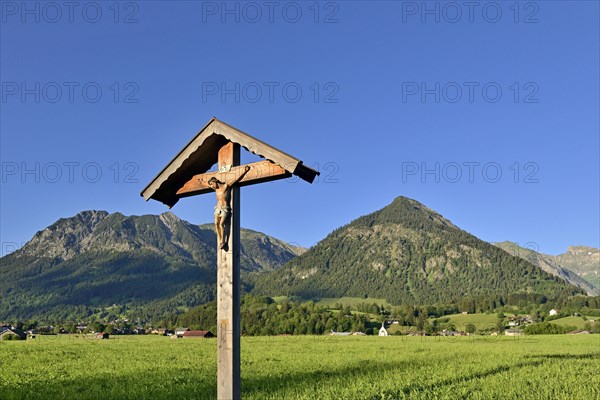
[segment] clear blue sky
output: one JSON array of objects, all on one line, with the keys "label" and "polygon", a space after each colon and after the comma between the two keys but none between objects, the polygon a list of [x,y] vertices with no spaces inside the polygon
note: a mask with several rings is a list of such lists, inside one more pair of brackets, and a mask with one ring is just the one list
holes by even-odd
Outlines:
[{"label": "clear blue sky", "polygon": [[[58,219],[89,209],[140,215],[168,211],[161,203],[143,201],[138,193],[213,115],[299,158],[323,171],[317,183],[279,181],[243,189],[242,225],[300,245],[312,246],[340,225],[383,207],[400,195],[416,199],[485,241],[511,240],[549,254],[563,253],[570,244],[599,246],[599,70],[599,2],[589,1],[489,2],[477,2],[471,9],[462,2],[353,2],[270,2],[119,2],[80,2],[70,8],[62,2],[1,2],[1,153],[2,169],[0,227],[3,254]],[[171,211],[194,224],[212,221],[213,195],[181,200]]]}]

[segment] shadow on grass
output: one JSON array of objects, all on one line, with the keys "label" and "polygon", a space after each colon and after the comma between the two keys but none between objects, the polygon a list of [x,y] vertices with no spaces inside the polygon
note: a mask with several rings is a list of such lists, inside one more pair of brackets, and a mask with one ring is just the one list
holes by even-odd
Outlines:
[{"label": "shadow on grass", "polygon": [[557,354],[537,355],[533,355],[527,356],[524,358],[535,358],[558,359],[576,360],[589,359],[600,359],[600,353],[590,353],[586,354]]},{"label": "shadow on grass", "polygon": [[[390,397],[394,399],[394,394],[400,392],[406,395],[418,395],[419,392],[427,392],[441,387],[450,386],[459,383],[463,383],[478,379],[484,378],[505,372],[519,369],[527,367],[534,367],[539,366],[553,359],[570,360],[577,360],[596,359],[600,357],[600,353],[593,353],[589,354],[557,354],[535,355],[525,356],[532,361],[526,361],[508,365],[504,365],[462,376],[457,376],[427,384],[410,384],[393,393],[385,393],[386,398]],[[371,400],[381,399],[381,394],[368,399]]]},{"label": "shadow on grass", "polygon": [[359,381],[367,376],[387,372],[394,370],[404,370],[415,367],[414,363],[409,360],[391,361],[370,361],[366,362],[360,362],[349,364],[339,368],[326,370],[318,370],[307,372],[297,372],[287,375],[266,376],[257,378],[245,379],[242,383],[242,396],[247,395],[263,396],[273,398],[285,398],[283,394],[297,392],[305,388],[307,397],[316,395],[311,389],[317,387],[323,386],[324,383],[333,383],[334,380],[342,379],[348,382]]}]

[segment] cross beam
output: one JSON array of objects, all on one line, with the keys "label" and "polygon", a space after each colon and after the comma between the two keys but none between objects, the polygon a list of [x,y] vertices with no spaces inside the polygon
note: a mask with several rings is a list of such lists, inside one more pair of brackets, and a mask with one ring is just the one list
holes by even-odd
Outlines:
[{"label": "cross beam", "polygon": [[[226,182],[241,175],[245,166],[233,166],[230,164],[222,164],[219,161],[219,170],[224,172],[217,171],[200,174],[194,176],[181,187],[176,193],[178,197],[185,197],[202,194],[209,193],[214,190],[208,185],[208,181],[213,177],[222,182]],[[247,164],[251,169],[236,186],[241,187],[290,177],[293,175],[278,165],[269,161],[254,162],[256,163]]]}]

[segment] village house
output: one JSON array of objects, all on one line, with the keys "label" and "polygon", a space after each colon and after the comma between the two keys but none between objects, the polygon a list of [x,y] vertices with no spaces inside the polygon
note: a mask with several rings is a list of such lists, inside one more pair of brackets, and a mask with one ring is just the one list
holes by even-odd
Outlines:
[{"label": "village house", "polygon": [[552,316],[558,315],[558,310],[554,309],[552,309],[549,311],[549,315]]},{"label": "village house", "polygon": [[126,335],[134,334],[131,328],[129,327],[125,327],[123,328],[116,328],[113,330],[113,334]]},{"label": "village house", "polygon": [[178,328],[174,330],[176,331],[175,332],[174,337],[178,337],[179,338],[183,337],[183,335],[186,331],[190,331],[190,328]]},{"label": "village house", "polygon": [[24,332],[27,338],[34,339],[35,339],[38,333],[38,330],[36,329],[31,329]]},{"label": "village house", "polygon": [[379,331],[378,337],[379,336],[389,336],[387,331],[384,326],[384,324],[382,321],[382,325]]},{"label": "village house", "polygon": [[16,328],[8,327],[4,327],[0,328],[0,340],[25,340],[27,336],[22,330]]},{"label": "village house", "polygon": [[189,330],[184,332],[182,336],[184,339],[193,338],[213,338],[214,336],[210,331],[194,330]]},{"label": "village house", "polygon": [[520,316],[514,315],[507,318],[507,325],[512,328],[516,327],[530,324],[534,322],[532,317],[530,315]]},{"label": "village house", "polygon": [[440,333],[441,336],[457,336],[458,334],[458,332],[456,331],[443,329]]},{"label": "village house", "polygon": [[352,335],[352,332],[338,332],[331,330],[330,336],[348,336]]},{"label": "village house", "polygon": [[505,331],[505,336],[521,336],[523,335],[523,331],[519,329],[509,329]]},{"label": "village house", "polygon": [[165,335],[169,332],[168,331],[167,329],[159,328],[155,328],[150,331],[151,334],[164,335]]},{"label": "village house", "polygon": [[40,334],[44,334],[52,333],[54,330],[54,326],[49,325],[51,326],[45,325],[47,326],[39,326],[38,325],[37,330]]},{"label": "village house", "polygon": [[572,335],[585,334],[590,334],[591,332],[587,330],[576,330],[572,331],[566,333]]},{"label": "village house", "polygon": [[407,336],[426,336],[426,332],[424,331],[415,331],[417,332],[413,332],[407,333]]},{"label": "village house", "polygon": [[97,332],[94,337],[97,339],[109,339],[109,334],[105,332]]},{"label": "village house", "polygon": [[534,323],[534,319],[529,315],[525,315],[527,316],[523,316],[521,319],[522,322],[527,325],[527,324],[531,324]]}]

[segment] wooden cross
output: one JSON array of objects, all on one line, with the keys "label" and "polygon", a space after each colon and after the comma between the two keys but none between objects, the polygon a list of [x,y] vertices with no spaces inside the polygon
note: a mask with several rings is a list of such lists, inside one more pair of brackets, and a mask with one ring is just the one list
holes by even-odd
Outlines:
[{"label": "wooden cross", "polygon": [[[239,399],[241,395],[240,364],[240,299],[241,285],[239,259],[240,261],[240,190],[239,186],[242,182],[246,184],[259,183],[266,180],[279,179],[290,176],[288,172],[275,164],[265,161],[250,165],[251,171],[236,185],[231,189],[229,231],[226,249],[217,249],[217,391],[219,399]],[[242,166],[240,166],[240,145],[230,142],[219,149],[218,156],[218,171],[196,175],[176,193],[180,195],[198,194],[213,190],[207,185],[210,178],[215,177],[223,183],[242,174]]]},{"label": "wooden cross", "polygon": [[[296,175],[311,183],[319,172],[307,167],[299,160],[254,138],[249,135],[213,118],[196,136],[161,172],[144,190],[141,194],[146,200],[152,199],[159,200],[171,208],[180,198],[213,192],[208,183],[213,176],[223,183],[241,175],[245,168],[240,163],[240,150],[241,146],[267,160],[249,164],[250,169],[237,184],[231,188],[230,199],[229,233],[226,246],[222,248],[217,244],[217,398],[221,400],[241,399],[240,360],[240,225],[240,187],[285,178]],[[217,171],[207,172],[216,161],[218,167]]]}]

